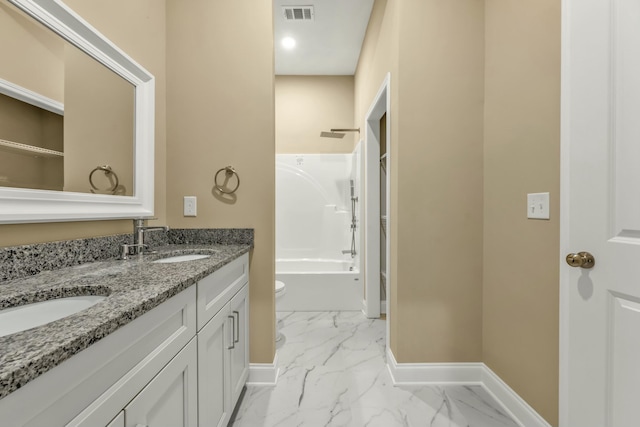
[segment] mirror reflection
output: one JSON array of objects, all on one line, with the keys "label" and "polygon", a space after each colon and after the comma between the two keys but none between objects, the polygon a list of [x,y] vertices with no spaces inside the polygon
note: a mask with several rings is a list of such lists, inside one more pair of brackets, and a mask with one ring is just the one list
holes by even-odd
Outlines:
[{"label": "mirror reflection", "polygon": [[134,157],[134,103],[135,89],[133,85],[6,1],[0,0],[0,73],[0,186],[100,194],[133,195]]}]

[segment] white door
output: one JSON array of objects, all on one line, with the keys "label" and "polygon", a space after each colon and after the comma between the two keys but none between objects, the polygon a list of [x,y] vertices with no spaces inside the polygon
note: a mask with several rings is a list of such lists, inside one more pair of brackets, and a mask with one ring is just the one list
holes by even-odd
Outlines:
[{"label": "white door", "polygon": [[587,251],[595,256],[595,265],[592,269],[574,268],[564,265],[561,282],[561,382],[560,421],[562,427],[624,427],[640,425],[640,0],[563,0],[563,60],[562,103],[563,194],[562,249],[564,253]]}]

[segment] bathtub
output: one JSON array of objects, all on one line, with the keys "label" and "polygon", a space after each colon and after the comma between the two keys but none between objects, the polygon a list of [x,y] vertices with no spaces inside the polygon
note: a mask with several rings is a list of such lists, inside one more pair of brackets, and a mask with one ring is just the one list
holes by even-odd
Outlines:
[{"label": "bathtub", "polygon": [[276,259],[276,279],[285,283],[286,289],[285,295],[278,299],[276,305],[276,311],[361,311],[363,307],[363,286],[360,272],[351,260],[309,259]]}]

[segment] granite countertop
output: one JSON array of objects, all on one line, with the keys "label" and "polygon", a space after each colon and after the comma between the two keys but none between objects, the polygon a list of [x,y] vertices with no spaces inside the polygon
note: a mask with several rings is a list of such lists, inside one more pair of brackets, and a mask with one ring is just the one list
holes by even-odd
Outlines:
[{"label": "granite countertop", "polygon": [[[214,244],[210,245],[169,245],[161,247],[156,253],[132,257],[128,260],[115,260],[99,261],[53,271],[45,271],[30,277],[8,281],[0,286],[0,309],[62,297],[80,295],[107,295],[108,297],[89,308],[68,317],[34,328],[0,338],[0,399],[66,360],[205,277],[250,250],[250,244]],[[210,258],[176,263],[151,263],[156,259],[177,255],[194,254],[211,254]]]}]

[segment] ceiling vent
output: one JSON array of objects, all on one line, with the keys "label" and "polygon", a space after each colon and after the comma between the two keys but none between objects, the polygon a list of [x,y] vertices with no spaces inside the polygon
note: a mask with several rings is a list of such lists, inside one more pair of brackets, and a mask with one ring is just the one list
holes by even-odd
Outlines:
[{"label": "ceiling vent", "polygon": [[283,11],[284,17],[286,21],[314,21],[314,13],[313,6],[283,6]]}]

